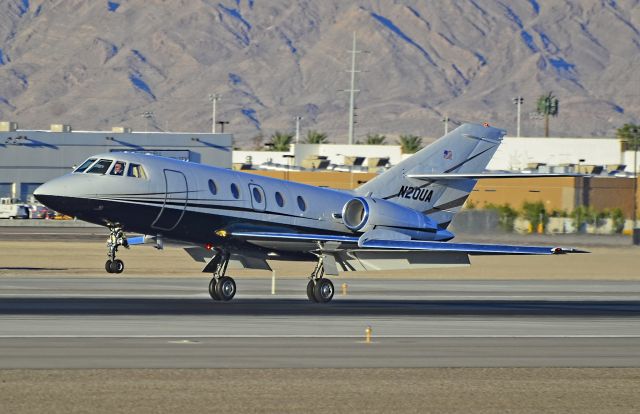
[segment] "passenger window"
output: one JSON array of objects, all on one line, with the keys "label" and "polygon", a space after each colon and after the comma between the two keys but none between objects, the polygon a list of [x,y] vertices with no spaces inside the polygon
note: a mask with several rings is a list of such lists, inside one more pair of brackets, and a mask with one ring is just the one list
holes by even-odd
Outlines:
[{"label": "passenger window", "polygon": [[304,200],[301,196],[298,196],[297,199],[298,206],[300,210],[304,212],[306,209],[306,204]]},{"label": "passenger window", "polygon": [[142,166],[138,164],[129,163],[129,168],[127,174],[128,177],[141,178],[146,179],[147,177],[145,172]]},{"label": "passenger window", "polygon": [[275,194],[275,198],[276,202],[279,207],[283,207],[284,205],[284,199],[281,193],[280,192],[276,192]]},{"label": "passenger window", "polygon": [[102,159],[101,159],[92,166],[87,172],[87,173],[96,174],[104,174],[106,173],[113,162],[112,160]]},{"label": "passenger window", "polygon": [[235,199],[238,199],[239,197],[239,190],[236,184],[234,182],[230,187],[232,194]]},{"label": "passenger window", "polygon": [[81,173],[85,171],[89,166],[93,164],[96,160],[95,158],[91,158],[87,160],[82,164],[82,165],[76,168],[74,172],[77,173]]},{"label": "passenger window", "polygon": [[209,179],[208,184],[210,192],[214,195],[218,194],[217,193],[217,187],[215,183],[212,179]]},{"label": "passenger window", "polygon": [[110,175],[121,176],[125,175],[124,174],[125,168],[125,162],[121,161],[116,161],[110,173]]},{"label": "passenger window", "polygon": [[258,203],[262,203],[262,196],[258,188],[254,187],[252,193],[253,191],[253,196],[257,204]]}]

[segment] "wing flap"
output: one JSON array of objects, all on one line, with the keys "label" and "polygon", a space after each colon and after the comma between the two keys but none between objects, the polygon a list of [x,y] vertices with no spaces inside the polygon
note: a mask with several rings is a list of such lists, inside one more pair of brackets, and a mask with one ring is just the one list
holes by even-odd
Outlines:
[{"label": "wing flap", "polygon": [[396,240],[367,240],[360,243],[360,248],[367,248],[391,250],[416,250],[427,251],[458,252],[476,255],[540,255],[562,254],[569,253],[586,253],[588,252],[570,248],[539,246],[505,245],[493,244],[458,243],[430,241],[422,241],[412,240],[408,241]]}]

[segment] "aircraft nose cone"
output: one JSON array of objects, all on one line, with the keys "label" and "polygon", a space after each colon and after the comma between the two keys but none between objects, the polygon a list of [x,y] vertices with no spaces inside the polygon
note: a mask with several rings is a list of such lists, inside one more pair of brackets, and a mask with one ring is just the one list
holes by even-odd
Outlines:
[{"label": "aircraft nose cone", "polygon": [[63,211],[65,195],[64,188],[55,180],[40,185],[33,193],[36,200],[37,200],[44,205],[49,208],[56,211]]}]

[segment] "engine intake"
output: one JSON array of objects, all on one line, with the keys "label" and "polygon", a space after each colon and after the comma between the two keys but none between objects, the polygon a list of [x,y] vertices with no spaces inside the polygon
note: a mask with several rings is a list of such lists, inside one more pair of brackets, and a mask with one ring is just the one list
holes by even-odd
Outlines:
[{"label": "engine intake", "polygon": [[353,232],[366,232],[377,227],[382,227],[412,235],[428,233],[432,234],[437,231],[437,225],[427,216],[415,210],[405,207],[399,205],[386,200],[367,197],[357,197],[348,201],[344,206],[342,212],[342,219],[345,226]]}]

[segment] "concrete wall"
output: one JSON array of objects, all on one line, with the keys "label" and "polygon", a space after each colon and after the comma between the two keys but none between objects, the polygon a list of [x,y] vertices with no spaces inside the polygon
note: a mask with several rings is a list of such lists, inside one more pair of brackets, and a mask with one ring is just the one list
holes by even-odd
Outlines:
[{"label": "concrete wall", "polygon": [[[182,158],[194,162],[218,166],[231,169],[232,136],[228,134],[176,133],[117,133],[105,131],[70,132],[64,133],[41,131],[18,130],[14,132],[0,132],[0,193],[24,199],[39,184],[71,171],[72,167],[81,163],[90,156],[99,153],[118,151],[141,151]],[[6,194],[8,187],[12,194]]]}]

